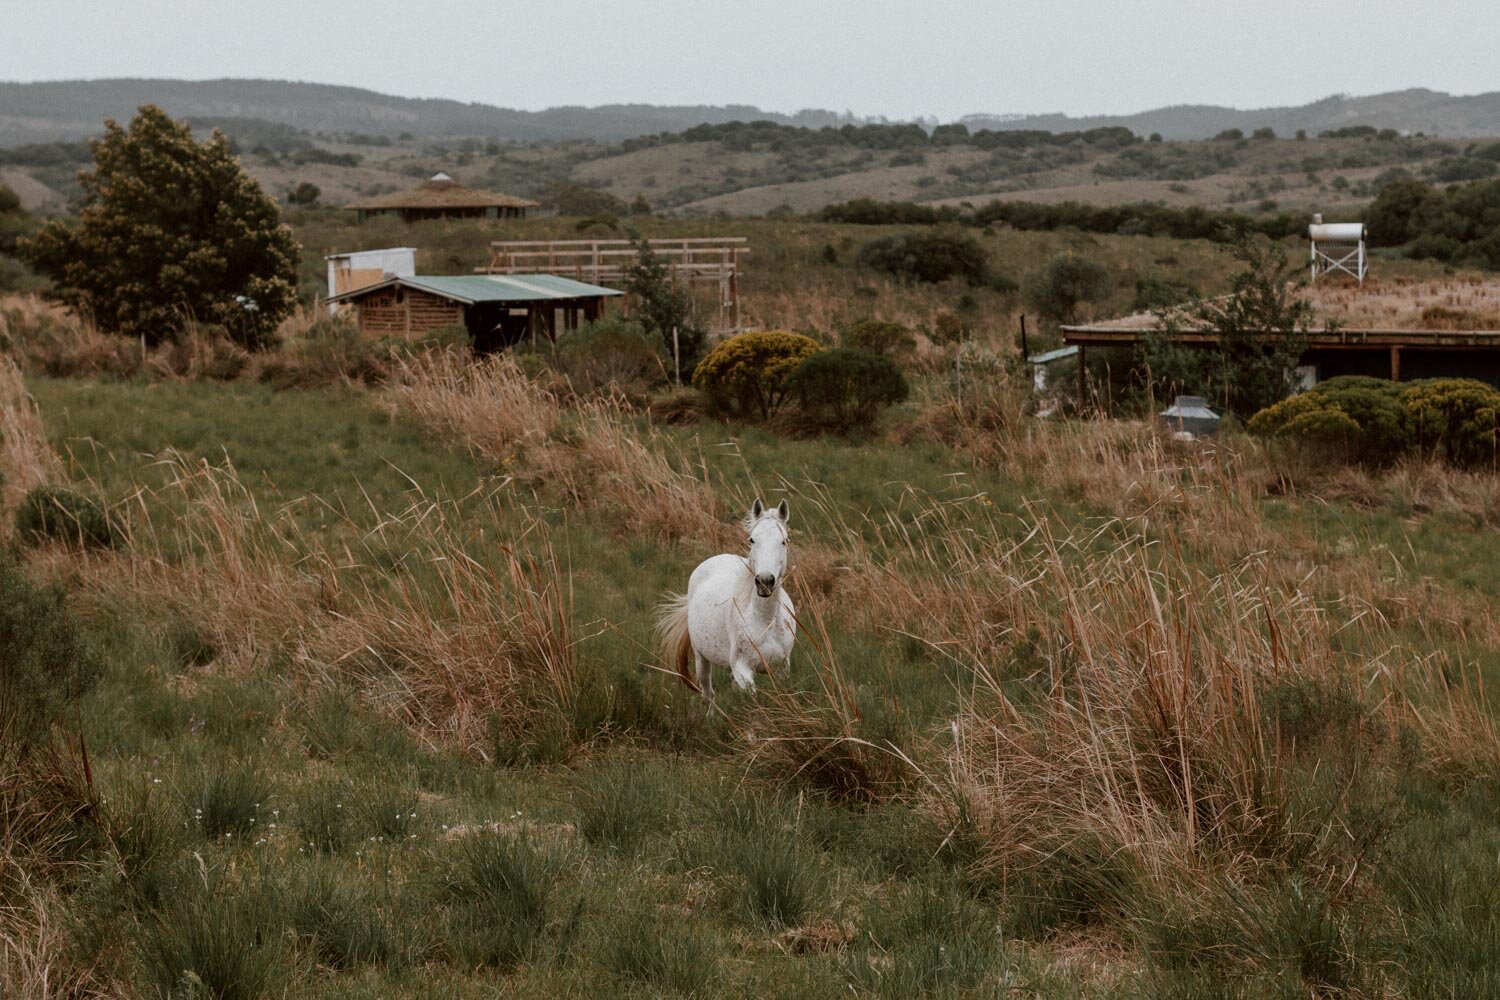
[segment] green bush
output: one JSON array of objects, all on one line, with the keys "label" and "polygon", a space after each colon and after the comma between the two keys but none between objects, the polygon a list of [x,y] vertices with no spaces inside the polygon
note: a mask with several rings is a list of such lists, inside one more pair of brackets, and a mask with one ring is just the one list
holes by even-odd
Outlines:
[{"label": "green bush", "polygon": [[1500,390],[1475,380],[1451,378],[1421,380],[1405,384],[1364,376],[1344,376],[1328,380],[1308,391],[1261,410],[1248,422],[1251,433],[1309,444],[1349,460],[1374,465],[1385,465],[1414,450],[1456,466],[1469,467],[1494,463],[1500,448]]},{"label": "green bush", "polygon": [[23,540],[34,544],[42,541],[51,540],[88,547],[112,547],[121,541],[121,533],[115,521],[106,508],[97,500],[64,487],[43,485],[28,491],[16,514],[17,532]]},{"label": "green bush", "polygon": [[1413,442],[1410,416],[1399,400],[1397,384],[1363,377],[1347,377],[1328,380],[1313,389],[1271,405],[1254,414],[1247,427],[1253,434],[1298,442],[1343,459],[1375,465],[1389,464],[1411,449]]},{"label": "green bush", "polygon": [[1085,302],[1096,302],[1107,296],[1113,288],[1113,281],[1107,269],[1097,262],[1071,253],[1065,253],[1054,257],[1026,281],[1024,295],[1028,304],[1045,318],[1065,325],[1076,320],[1079,306]]},{"label": "green bush", "polygon": [[1426,453],[1443,458],[1450,464],[1465,467],[1495,463],[1500,432],[1500,391],[1485,383],[1470,379],[1441,378],[1415,381],[1405,386],[1400,393],[1401,403],[1410,416],[1416,445]]},{"label": "green bush", "polygon": [[38,588],[17,568],[0,555],[0,740],[14,745],[27,743],[40,738],[66,705],[94,687],[102,668],[92,645],[81,635],[66,606],[62,592],[55,588]]},{"label": "green bush", "polygon": [[855,323],[842,333],[840,340],[843,346],[884,355],[898,360],[908,356],[915,350],[916,340],[911,330],[899,323],[874,319],[864,319]]},{"label": "green bush", "polygon": [[895,234],[871,241],[861,248],[858,256],[861,264],[887,273],[902,280],[935,283],[959,278],[971,285],[983,285],[988,275],[988,261],[986,251],[973,236],[945,229],[928,232]]},{"label": "green bush", "polygon": [[843,432],[855,429],[872,427],[884,407],[906,400],[909,391],[907,383],[898,366],[886,356],[866,350],[847,348],[837,348],[812,354],[788,377],[787,386],[807,414]]},{"label": "green bush", "polygon": [[557,347],[556,362],[577,391],[589,393],[612,389],[639,394],[664,381],[673,363],[660,335],[635,322],[612,317],[585,326],[563,337]]},{"label": "green bush", "polygon": [[820,345],[809,337],[788,331],[761,331],[741,334],[728,338],[712,350],[695,369],[692,381],[704,392],[712,410],[748,419],[756,417],[767,419],[780,408],[788,392],[787,380],[803,361],[820,350]]}]

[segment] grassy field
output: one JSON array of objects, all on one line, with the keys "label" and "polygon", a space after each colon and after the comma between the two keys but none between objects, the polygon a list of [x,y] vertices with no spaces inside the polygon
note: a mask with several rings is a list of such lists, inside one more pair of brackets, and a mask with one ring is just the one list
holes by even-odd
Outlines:
[{"label": "grassy field", "polygon": [[[714,995],[737,996],[1493,996],[1499,983],[1500,740],[1479,689],[1500,680],[1495,477],[1414,465],[1383,472],[1283,470],[1247,439],[1184,449],[1125,422],[1044,423],[1027,417],[1006,383],[958,394],[937,375],[866,444],[709,423],[667,428],[603,400],[562,401],[503,361],[480,369],[437,356],[405,366],[385,385],[284,389],[243,381],[48,378],[7,376],[0,407],[7,508],[35,481],[67,482],[112,501],[120,543],[100,550],[55,541],[13,550],[30,579],[57,581],[103,669],[60,722],[45,785],[32,758],[5,758],[19,789],[79,787],[83,802],[31,856],[7,802],[0,978],[8,995],[275,996]],[[724,686],[712,715],[662,665],[651,638],[653,606],[706,555],[743,544],[735,520],[754,494],[792,503],[793,589],[804,617],[794,672],[745,695]]]}]

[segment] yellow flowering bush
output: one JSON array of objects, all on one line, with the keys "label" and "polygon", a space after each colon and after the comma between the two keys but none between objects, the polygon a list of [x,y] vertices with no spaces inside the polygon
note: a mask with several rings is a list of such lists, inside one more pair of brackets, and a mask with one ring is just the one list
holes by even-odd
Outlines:
[{"label": "yellow flowering bush", "polygon": [[1453,465],[1470,466],[1495,463],[1497,455],[1497,438],[1500,434],[1500,392],[1490,385],[1473,379],[1453,378],[1438,378],[1411,382],[1401,392],[1401,402],[1410,415],[1418,447],[1431,454],[1440,455]]},{"label": "yellow flowering bush", "polygon": [[1495,463],[1500,446],[1500,391],[1478,380],[1454,378],[1427,379],[1404,384],[1366,376],[1343,376],[1323,382],[1308,391],[1279,402],[1256,413],[1247,426],[1252,433],[1342,451],[1347,458],[1369,464],[1386,464],[1416,449],[1454,465],[1469,467]]},{"label": "yellow flowering bush", "polygon": [[693,382],[704,393],[714,411],[747,418],[758,417],[764,421],[777,411],[786,397],[788,377],[808,358],[823,348],[809,337],[789,331],[777,330],[744,333],[728,338],[715,347],[699,364],[693,373]]}]

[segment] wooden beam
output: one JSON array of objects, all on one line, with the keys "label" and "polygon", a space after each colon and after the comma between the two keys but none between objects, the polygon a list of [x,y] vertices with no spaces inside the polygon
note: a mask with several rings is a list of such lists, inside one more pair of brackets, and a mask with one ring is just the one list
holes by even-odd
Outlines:
[{"label": "wooden beam", "polygon": [[1392,382],[1397,382],[1401,381],[1401,347],[1393,344],[1390,348],[1390,378]]}]

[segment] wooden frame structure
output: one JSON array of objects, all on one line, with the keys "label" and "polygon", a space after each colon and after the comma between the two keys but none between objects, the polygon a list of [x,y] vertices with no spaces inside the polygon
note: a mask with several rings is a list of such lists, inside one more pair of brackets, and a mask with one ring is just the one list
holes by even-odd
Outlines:
[{"label": "wooden frame structure", "polygon": [[[639,256],[635,245],[627,239],[600,240],[492,241],[490,264],[474,270],[483,274],[516,275],[544,273],[562,275],[593,284],[618,283],[626,277],[626,269]],[[645,241],[653,253],[664,260],[673,282],[718,284],[719,328],[734,331],[740,328],[739,291],[738,287],[741,259],[751,253],[745,237],[692,237],[688,238],[653,238]]]}]

